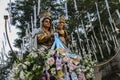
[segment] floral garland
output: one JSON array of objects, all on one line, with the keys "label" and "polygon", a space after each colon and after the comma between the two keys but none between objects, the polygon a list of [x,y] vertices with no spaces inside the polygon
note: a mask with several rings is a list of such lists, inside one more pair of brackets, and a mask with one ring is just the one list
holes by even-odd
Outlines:
[{"label": "floral garland", "polygon": [[[93,73],[94,71],[92,67],[91,66],[95,63],[90,60],[92,58],[88,58],[90,57],[90,55],[86,55],[86,58],[83,60],[81,60],[81,57],[77,55],[72,53],[68,50],[60,48],[58,48],[54,50],[51,49],[47,52],[42,52],[42,53],[39,51],[34,51],[30,52],[27,56],[25,60],[21,57],[18,62],[15,62],[11,71],[10,76],[12,80],[18,80],[22,79],[23,80],[34,80],[32,79],[39,80],[46,80],[43,78],[50,78],[47,80],[64,80],[62,79],[66,80],[71,77],[69,75],[73,76],[75,79],[75,76],[78,80],[82,79],[85,80],[91,78],[95,77],[94,76]],[[82,64],[80,63],[81,61],[82,63]]]}]

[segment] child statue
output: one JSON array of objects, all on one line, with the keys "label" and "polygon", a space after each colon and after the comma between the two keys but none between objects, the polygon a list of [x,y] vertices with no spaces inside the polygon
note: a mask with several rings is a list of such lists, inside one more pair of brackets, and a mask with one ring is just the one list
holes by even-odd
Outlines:
[{"label": "child statue", "polygon": [[68,33],[66,29],[65,31],[65,27],[66,19],[63,17],[65,16],[61,16],[59,20],[58,27],[59,28],[54,31],[58,32],[60,40],[68,47],[69,40],[68,37]]}]

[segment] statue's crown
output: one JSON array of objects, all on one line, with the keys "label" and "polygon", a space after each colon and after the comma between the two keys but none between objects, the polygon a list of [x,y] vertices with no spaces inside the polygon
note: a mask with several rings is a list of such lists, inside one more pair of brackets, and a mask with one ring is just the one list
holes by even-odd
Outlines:
[{"label": "statue's crown", "polygon": [[39,16],[40,18],[45,17],[51,18],[50,17],[51,15],[49,10],[45,11],[40,12]]},{"label": "statue's crown", "polygon": [[64,16],[63,15],[59,18],[59,22],[67,23],[66,22],[66,20]]}]

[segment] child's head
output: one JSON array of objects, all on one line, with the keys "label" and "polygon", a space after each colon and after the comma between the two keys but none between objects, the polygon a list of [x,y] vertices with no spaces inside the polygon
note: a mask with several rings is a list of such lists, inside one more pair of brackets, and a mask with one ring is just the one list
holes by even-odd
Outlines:
[{"label": "child's head", "polygon": [[58,29],[64,29],[66,21],[67,20],[63,17],[65,16],[61,16],[59,20]]},{"label": "child's head", "polygon": [[58,29],[64,29],[65,23],[61,22],[59,22],[58,27]]}]

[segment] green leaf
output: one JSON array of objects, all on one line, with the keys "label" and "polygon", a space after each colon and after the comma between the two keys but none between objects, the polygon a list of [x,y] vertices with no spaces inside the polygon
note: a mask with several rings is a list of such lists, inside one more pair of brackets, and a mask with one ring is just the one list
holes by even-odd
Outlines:
[{"label": "green leaf", "polygon": [[30,74],[28,80],[32,80],[35,75],[34,74]]}]

